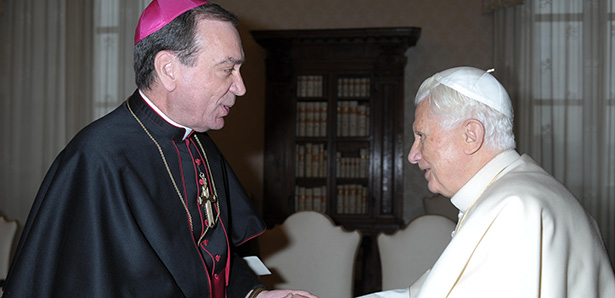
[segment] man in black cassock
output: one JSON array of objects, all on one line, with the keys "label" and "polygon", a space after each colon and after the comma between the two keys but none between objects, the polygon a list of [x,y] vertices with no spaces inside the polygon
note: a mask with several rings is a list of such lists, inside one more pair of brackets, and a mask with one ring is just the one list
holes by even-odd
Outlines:
[{"label": "man in black cassock", "polygon": [[206,131],[223,128],[224,120],[236,98],[246,92],[239,70],[244,57],[234,15],[215,4],[197,0],[154,0],[143,13],[136,30],[134,64],[138,89],[120,107],[83,129],[56,158],[42,184],[27,221],[6,280],[5,297],[315,297],[304,291],[282,290],[266,291],[256,277],[234,251],[236,247],[264,232],[265,227],[232,169]]}]

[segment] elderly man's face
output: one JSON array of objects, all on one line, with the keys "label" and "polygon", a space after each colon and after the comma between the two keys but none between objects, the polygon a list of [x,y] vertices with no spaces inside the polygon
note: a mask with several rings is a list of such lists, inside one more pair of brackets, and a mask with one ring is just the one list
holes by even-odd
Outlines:
[{"label": "elderly man's face", "polygon": [[425,172],[425,177],[428,182],[428,187],[431,192],[441,194],[448,197],[452,196],[463,186],[464,182],[459,178],[463,170],[463,152],[460,145],[463,135],[460,131],[459,125],[449,130],[441,130],[439,123],[439,119],[431,113],[428,100],[426,99],[421,102],[416,108],[413,128],[415,140],[408,156],[409,163],[418,164],[419,168]]},{"label": "elderly man's face", "polygon": [[197,30],[199,50],[195,66],[180,65],[181,70],[176,91],[173,96],[173,114],[178,116],[177,122],[198,131],[206,131],[210,129],[221,129],[224,125],[224,117],[228,115],[230,109],[234,104],[237,96],[242,96],[247,92],[240,73],[240,68],[244,60],[244,55],[239,34],[232,23],[205,19],[199,21]]}]

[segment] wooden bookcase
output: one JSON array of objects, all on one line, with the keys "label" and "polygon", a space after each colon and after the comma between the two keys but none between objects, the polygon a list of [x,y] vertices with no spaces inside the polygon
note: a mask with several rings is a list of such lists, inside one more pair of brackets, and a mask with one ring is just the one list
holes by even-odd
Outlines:
[{"label": "wooden bookcase", "polygon": [[388,28],[255,31],[251,32],[256,41],[267,50],[266,73],[264,201],[264,219],[269,227],[282,223],[289,215],[300,210],[314,210],[326,213],[338,224],[349,230],[360,230],[363,237],[356,268],[355,296],[380,290],[380,267],[375,238],[379,232],[391,232],[403,226],[403,199],[402,168],[406,153],[403,149],[404,105],[404,70],[407,60],[405,54],[408,48],[415,45],[420,35],[420,27]]}]

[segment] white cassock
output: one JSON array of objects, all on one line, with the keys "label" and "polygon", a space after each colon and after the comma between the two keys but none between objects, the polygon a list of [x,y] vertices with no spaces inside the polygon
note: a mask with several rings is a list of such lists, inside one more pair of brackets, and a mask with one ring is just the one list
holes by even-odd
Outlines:
[{"label": "white cassock", "polygon": [[589,216],[576,199],[565,187],[540,167],[527,155],[520,156],[517,152],[511,150],[499,154],[482,169],[450,199],[461,212],[454,237],[429,272],[408,288],[371,294],[361,298],[382,298],[413,297],[424,298],[447,297],[498,297],[551,298],[574,297],[590,298],[594,297],[615,298],[615,276],[595,221]]}]

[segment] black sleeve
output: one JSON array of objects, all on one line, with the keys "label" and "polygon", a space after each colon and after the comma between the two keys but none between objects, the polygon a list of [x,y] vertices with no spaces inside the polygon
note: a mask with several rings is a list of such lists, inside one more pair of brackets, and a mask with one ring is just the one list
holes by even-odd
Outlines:
[{"label": "black sleeve", "polygon": [[251,270],[243,259],[237,253],[233,253],[231,261],[231,268],[229,285],[228,290],[228,297],[235,297],[242,298],[246,296],[252,289],[259,287],[265,287],[259,280],[255,273]]}]

